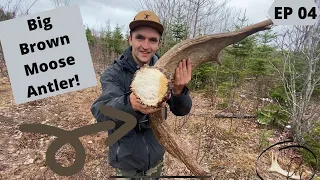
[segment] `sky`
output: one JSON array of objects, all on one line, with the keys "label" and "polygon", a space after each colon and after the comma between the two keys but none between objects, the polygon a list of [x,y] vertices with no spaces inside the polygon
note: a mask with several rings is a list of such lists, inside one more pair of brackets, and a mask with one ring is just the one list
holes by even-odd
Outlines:
[{"label": "sky", "polygon": [[[71,4],[78,4],[80,8],[81,13],[84,25],[88,26],[92,28],[98,29],[105,26],[109,19],[112,30],[118,23],[122,28],[123,26],[123,31],[126,31],[130,22],[133,18],[137,12],[134,7],[134,1],[128,0],[70,0]],[[246,9],[246,14],[249,19],[249,23],[256,23],[267,19],[268,15],[267,13],[273,2],[273,0],[230,0],[229,5],[237,8]],[[36,0],[27,0],[20,5],[26,9],[28,8],[34,3],[34,4],[29,11],[31,15],[32,14],[48,10],[51,10],[55,8],[50,0],[37,0],[35,4],[34,1]],[[9,0],[0,0],[0,4],[3,5]],[[17,0],[10,0],[13,2],[10,4],[14,5]]]}]

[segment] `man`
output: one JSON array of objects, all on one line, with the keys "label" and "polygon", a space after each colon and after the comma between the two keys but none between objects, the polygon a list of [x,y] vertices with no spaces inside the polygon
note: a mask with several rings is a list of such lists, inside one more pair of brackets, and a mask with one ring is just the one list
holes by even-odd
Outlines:
[{"label": "man", "polygon": [[141,11],[136,15],[134,19],[130,24],[130,34],[129,39],[130,45],[120,57],[114,61],[114,63],[106,69],[102,75],[100,80],[102,87],[102,92],[99,98],[92,104],[91,111],[94,117],[100,122],[108,120],[113,120],[116,125],[115,129],[109,131],[109,135],[118,129],[124,122],[104,116],[99,110],[99,105],[104,104],[131,114],[137,119],[137,126],[116,143],[109,147],[109,162],[112,167],[116,168],[116,172],[117,176],[160,176],[162,172],[165,150],[157,140],[148,122],[149,119],[148,114],[161,110],[165,119],[167,118],[166,102],[168,104],[172,113],[177,116],[183,116],[188,114],[192,106],[192,102],[189,94],[189,90],[186,86],[191,79],[191,63],[189,59],[181,61],[176,70],[173,88],[170,98],[165,102],[161,108],[156,109],[144,107],[130,90],[130,85],[135,72],[145,64],[154,65],[158,59],[156,52],[159,48],[163,31],[163,27],[161,24],[157,15],[150,11]]}]

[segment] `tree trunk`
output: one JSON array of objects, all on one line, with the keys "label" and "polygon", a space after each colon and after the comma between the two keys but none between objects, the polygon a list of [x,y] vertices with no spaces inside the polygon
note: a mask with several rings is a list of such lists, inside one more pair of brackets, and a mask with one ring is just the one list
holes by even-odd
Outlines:
[{"label": "tree trunk", "polygon": [[193,38],[196,37],[196,32],[197,28],[198,18],[200,6],[200,0],[198,0],[197,4],[196,5],[195,20],[193,30]]}]

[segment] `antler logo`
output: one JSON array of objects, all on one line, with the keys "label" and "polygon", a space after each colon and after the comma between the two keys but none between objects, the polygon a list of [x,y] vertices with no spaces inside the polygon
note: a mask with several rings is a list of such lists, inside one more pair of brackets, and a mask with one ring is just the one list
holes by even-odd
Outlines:
[{"label": "antler logo", "polygon": [[151,16],[150,14],[145,14],[145,15],[144,19],[148,19],[150,15]]}]

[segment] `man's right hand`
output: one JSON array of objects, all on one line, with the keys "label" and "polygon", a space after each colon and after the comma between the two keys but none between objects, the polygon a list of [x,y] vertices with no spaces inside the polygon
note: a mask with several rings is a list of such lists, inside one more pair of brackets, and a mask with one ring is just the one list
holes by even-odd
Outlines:
[{"label": "man's right hand", "polygon": [[161,108],[165,106],[166,104],[166,102],[163,102],[161,107],[160,108],[156,108],[148,107],[145,105],[141,104],[141,101],[133,94],[135,93],[131,93],[130,96],[130,102],[132,106],[132,107],[135,111],[139,111],[144,114],[150,114],[158,111],[162,109]]}]

